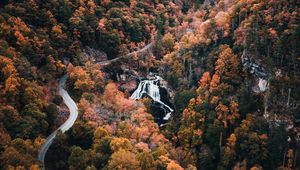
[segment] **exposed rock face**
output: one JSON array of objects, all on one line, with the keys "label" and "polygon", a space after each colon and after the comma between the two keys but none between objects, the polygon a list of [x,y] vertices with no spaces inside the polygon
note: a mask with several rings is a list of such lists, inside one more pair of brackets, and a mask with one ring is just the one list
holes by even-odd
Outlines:
[{"label": "exposed rock face", "polygon": [[269,81],[259,78],[259,82],[258,85],[259,89],[261,92],[265,92],[267,90],[268,82]]},{"label": "exposed rock face", "polygon": [[[247,56],[246,52],[245,50],[241,58],[243,66],[249,69],[250,73],[255,75],[257,77],[255,83],[256,81],[256,85],[253,87],[253,91],[257,93],[265,93],[264,96],[264,105],[265,109],[264,114],[265,119],[268,121],[270,127],[277,127],[281,125],[285,125],[285,130],[290,132],[295,133],[294,137],[288,136],[288,142],[290,142],[294,140],[298,142],[300,141],[300,132],[296,131],[298,130],[293,127],[295,127],[294,123],[298,123],[293,121],[294,118],[289,115],[282,115],[274,113],[270,113],[267,111],[268,105],[268,98],[270,90],[269,87],[269,76],[265,69],[253,59],[252,58]],[[274,78],[278,78],[282,77],[282,73],[280,69],[279,68],[276,72],[275,70]],[[286,105],[289,105],[289,101],[287,102],[288,104]]]},{"label": "exposed rock face", "polygon": [[160,87],[166,90],[168,94],[168,96],[169,96],[171,101],[173,102],[175,97],[175,93],[170,87],[169,89],[168,82],[166,80],[162,79],[160,82]]},{"label": "exposed rock face", "polygon": [[252,90],[256,93],[263,93],[267,91],[268,89],[268,80],[267,80],[260,78],[255,78],[254,84],[252,88]]},{"label": "exposed rock face", "polygon": [[255,74],[258,79],[256,87],[253,88],[254,92],[259,93],[266,92],[268,88],[268,74],[265,70],[261,65],[256,63],[254,60],[254,59],[249,58],[246,54],[246,51],[244,51],[243,55],[241,57],[243,66],[246,68],[248,68],[251,74]]},{"label": "exposed rock face", "polygon": [[83,54],[83,58],[88,60],[89,59],[95,62],[99,62],[108,60],[107,59],[107,57],[106,53],[105,53],[102,51],[88,47],[86,47],[83,51],[82,56]]}]

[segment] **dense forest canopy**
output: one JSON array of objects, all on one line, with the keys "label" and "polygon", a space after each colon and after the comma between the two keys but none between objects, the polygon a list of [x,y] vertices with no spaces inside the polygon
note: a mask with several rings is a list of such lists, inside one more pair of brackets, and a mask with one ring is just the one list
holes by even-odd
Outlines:
[{"label": "dense forest canopy", "polygon": [[[0,169],[6,170],[23,169],[84,169],[88,170],[101,169],[165,169],[169,170],[196,169],[282,169],[287,170],[300,169],[300,2],[295,0],[102,0],[0,0]],[[49,141],[48,137],[53,131],[55,134],[43,162],[38,156]],[[76,110],[77,115],[66,131],[61,129],[61,125],[68,121]],[[133,100],[131,96],[136,89],[142,92],[150,91],[148,95],[142,94],[140,99]],[[72,113],[73,103],[69,104],[65,101],[74,101],[76,108]],[[170,117],[166,116],[166,110],[168,106]]]}]

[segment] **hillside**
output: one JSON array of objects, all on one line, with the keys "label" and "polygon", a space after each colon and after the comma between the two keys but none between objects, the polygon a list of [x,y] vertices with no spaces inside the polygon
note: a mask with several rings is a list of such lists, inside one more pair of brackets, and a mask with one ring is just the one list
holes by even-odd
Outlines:
[{"label": "hillside", "polygon": [[88,170],[101,169],[165,169],[170,170],[193,169],[273,169],[296,170],[300,168],[300,3],[296,0],[154,0],[27,0],[6,0],[0,3],[0,169],[6,170],[21,169],[84,169]]}]

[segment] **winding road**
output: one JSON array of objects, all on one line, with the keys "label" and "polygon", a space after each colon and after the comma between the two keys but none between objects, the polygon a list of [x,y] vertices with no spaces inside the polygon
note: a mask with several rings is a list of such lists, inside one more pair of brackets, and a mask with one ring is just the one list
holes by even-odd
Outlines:
[{"label": "winding road", "polygon": [[45,162],[44,162],[46,154],[56,135],[59,130],[63,133],[70,129],[73,125],[77,118],[78,114],[78,109],[76,104],[72,98],[70,96],[66,90],[64,90],[65,83],[67,79],[67,75],[66,75],[62,77],[59,82],[59,93],[63,99],[63,101],[69,109],[70,113],[69,117],[66,122],[65,122],[56,130],[50,135],[47,137],[46,141],[42,147],[39,153],[38,158],[41,161],[42,165],[42,169],[45,169]]},{"label": "winding road", "polygon": [[[78,109],[76,104],[72,98],[71,98],[66,90],[64,90],[65,83],[67,79],[67,74],[60,79],[59,84],[59,93],[63,99],[63,101],[67,106],[69,109],[70,113],[69,117],[66,122],[65,122],[56,130],[50,135],[47,138],[38,155],[38,159],[40,160],[42,165],[42,169],[45,169],[45,157],[47,152],[55,138],[58,131],[62,131],[62,133],[66,132],[68,130],[72,127],[76,120],[78,115]],[[130,53],[124,56],[121,56],[111,60],[108,60],[104,61],[98,63],[101,65],[107,65],[111,63],[120,59],[120,58],[132,56],[136,53],[143,53],[145,52],[152,47],[152,43],[148,43],[145,47],[136,51]]]}]

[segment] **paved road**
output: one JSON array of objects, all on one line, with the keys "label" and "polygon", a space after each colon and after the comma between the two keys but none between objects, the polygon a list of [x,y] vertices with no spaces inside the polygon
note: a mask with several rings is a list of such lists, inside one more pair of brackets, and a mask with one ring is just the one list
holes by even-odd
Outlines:
[{"label": "paved road", "polygon": [[[78,109],[76,104],[70,96],[66,90],[64,90],[64,86],[67,78],[67,75],[66,75],[62,77],[59,82],[59,93],[62,97],[65,104],[66,104],[70,111],[70,115],[66,122],[63,124],[56,130],[50,135],[47,137],[46,141],[42,147],[39,153],[38,158],[41,162],[42,164],[42,168],[45,169],[45,162],[44,162],[46,154],[54,139],[58,131],[61,130],[63,133],[71,128],[76,120],[78,115]],[[140,53],[142,53],[146,51],[150,48],[152,47],[152,43],[150,43],[146,45],[146,46],[139,50],[128,54],[124,56],[121,56],[111,60],[107,60],[102,62],[99,62],[100,65],[106,65],[110,64],[110,63],[118,60],[123,57],[125,57],[132,56],[135,52]]]},{"label": "paved road", "polygon": [[68,93],[64,88],[67,77],[67,75],[66,75],[62,77],[59,82],[59,94],[62,96],[63,100],[63,101],[69,109],[70,113],[69,118],[56,130],[49,136],[47,137],[46,141],[42,147],[39,153],[38,158],[41,162],[42,164],[42,168],[45,169],[45,165],[44,161],[46,154],[56,135],[59,130],[61,130],[63,133],[71,128],[76,120],[78,115],[78,109],[76,104],[73,100],[69,95]]},{"label": "paved road", "polygon": [[108,65],[109,65],[109,64],[122,58],[125,57],[133,56],[135,54],[133,53],[138,53],[139,56],[139,53],[142,53],[146,51],[150,48],[152,47],[152,43],[147,44],[144,48],[143,46],[143,48],[136,51],[130,53],[124,56],[122,56],[115,58],[111,60],[101,61],[103,62],[99,62],[97,63],[103,66]]}]

